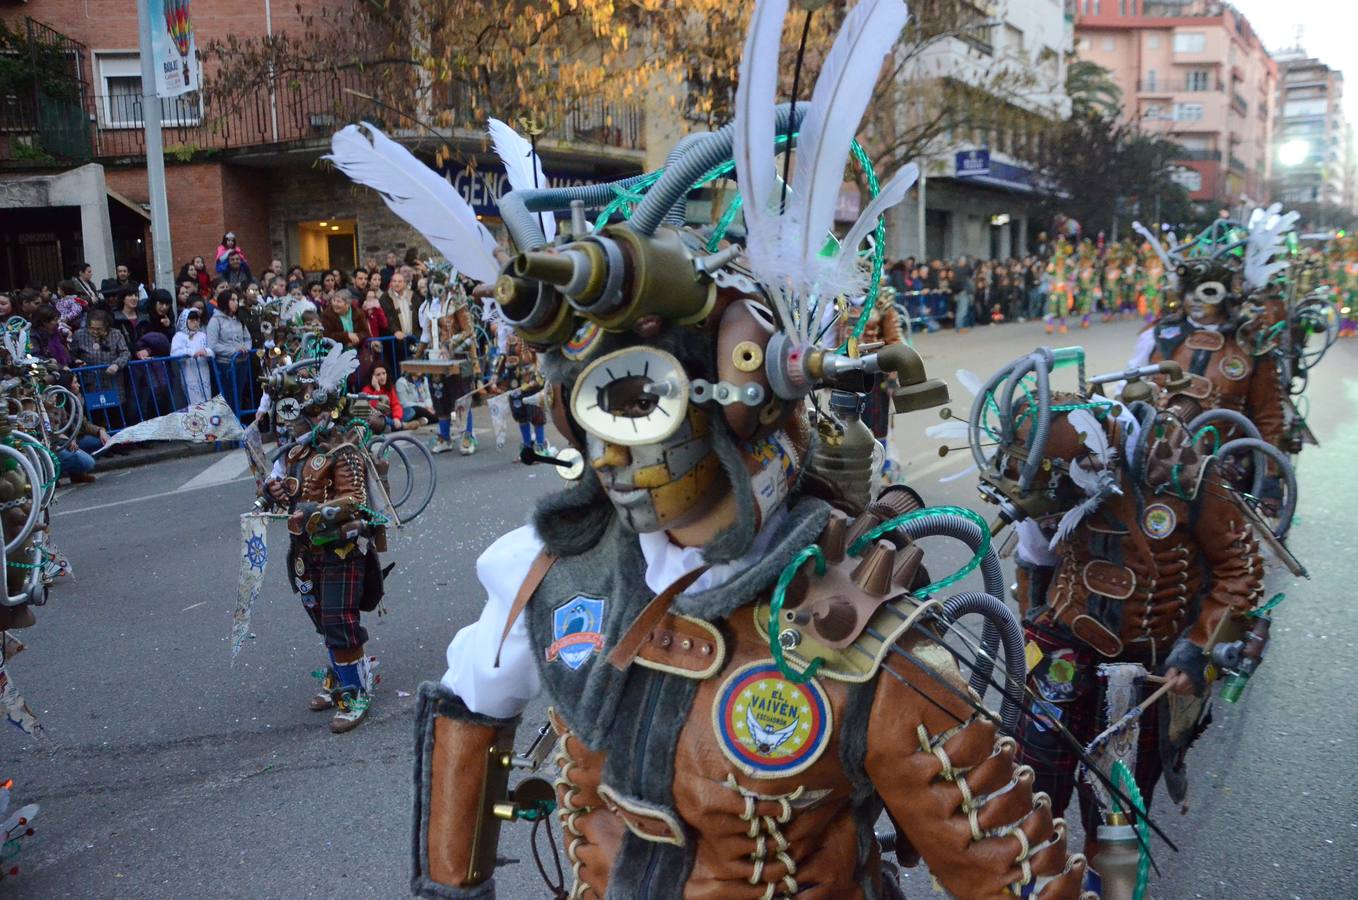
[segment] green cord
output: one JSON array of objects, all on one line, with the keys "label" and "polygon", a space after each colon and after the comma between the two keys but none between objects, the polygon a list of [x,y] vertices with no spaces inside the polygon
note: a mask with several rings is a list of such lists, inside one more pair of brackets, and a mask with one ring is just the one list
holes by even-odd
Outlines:
[{"label": "green cord", "polygon": [[991,547],[990,526],[984,518],[970,509],[952,506],[923,508],[888,520],[868,531],[850,546],[848,551],[850,555],[856,556],[882,536],[909,522],[936,515],[956,515],[967,519],[978,526],[982,535],[982,540],[971,560],[955,573],[932,583],[913,593],[920,597],[927,597],[961,580],[977,568]]},{"label": "green cord", "polygon": [[771,599],[767,631],[771,654],[776,666],[783,677],[796,684],[803,684],[813,678],[824,662],[819,657],[811,663],[805,673],[797,673],[787,665],[779,637],[781,616],[786,590],[798,572],[808,559],[815,559],[816,575],[824,575],[826,568],[824,556],[819,546],[813,544],[802,549],[784,569],[778,579]]},{"label": "green cord", "polygon": [[1193,438],[1193,444],[1196,445],[1203,435],[1210,432],[1213,438],[1213,449],[1211,455],[1215,455],[1218,451],[1221,443],[1219,431],[1214,426],[1208,425],[1200,428]]},{"label": "green cord", "polygon": [[1265,605],[1247,613],[1247,617],[1259,618],[1270,612],[1282,603],[1286,598],[1285,593],[1279,592],[1272,597]]},{"label": "green cord", "polygon": [[[1145,802],[1131,771],[1125,762],[1119,758],[1112,766],[1111,781],[1114,787],[1121,789],[1132,803],[1138,818],[1134,827],[1139,838],[1139,858],[1136,883],[1133,894],[1133,900],[1143,900],[1147,888],[1150,865],[1149,847],[1150,833],[1145,819],[1147,812]],[[1115,806],[1118,801],[1114,799]]]}]

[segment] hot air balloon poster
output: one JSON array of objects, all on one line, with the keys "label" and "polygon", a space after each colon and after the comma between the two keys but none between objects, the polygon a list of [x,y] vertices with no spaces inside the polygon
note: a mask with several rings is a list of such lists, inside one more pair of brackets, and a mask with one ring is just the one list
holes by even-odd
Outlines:
[{"label": "hot air balloon poster", "polygon": [[190,0],[148,0],[152,31],[152,51],[155,60],[156,92],[159,97],[167,98],[198,90],[200,75],[190,10]]}]

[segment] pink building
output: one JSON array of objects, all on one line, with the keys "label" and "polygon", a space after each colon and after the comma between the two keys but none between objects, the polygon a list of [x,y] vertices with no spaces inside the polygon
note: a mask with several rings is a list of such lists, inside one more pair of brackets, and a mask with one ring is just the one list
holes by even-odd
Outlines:
[{"label": "pink building", "polygon": [[1272,123],[1278,76],[1276,65],[1245,17],[1228,4],[1214,0],[1068,0],[1075,15],[1077,55],[1109,69],[1122,91],[1125,116],[1146,131],[1174,140],[1186,149],[1177,177],[1196,201],[1238,211],[1268,201],[1271,164]]}]

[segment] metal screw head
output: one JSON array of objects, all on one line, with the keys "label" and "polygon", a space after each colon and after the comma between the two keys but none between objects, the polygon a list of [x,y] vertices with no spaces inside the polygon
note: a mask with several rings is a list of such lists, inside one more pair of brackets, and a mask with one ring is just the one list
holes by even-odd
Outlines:
[{"label": "metal screw head", "polygon": [[782,649],[787,650],[795,649],[801,643],[802,637],[799,631],[788,629],[779,633],[779,643]]}]

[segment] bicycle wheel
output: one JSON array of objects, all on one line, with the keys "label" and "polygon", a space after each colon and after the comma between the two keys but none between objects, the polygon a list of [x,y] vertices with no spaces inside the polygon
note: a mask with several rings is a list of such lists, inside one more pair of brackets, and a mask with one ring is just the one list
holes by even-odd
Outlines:
[{"label": "bicycle wheel", "polygon": [[83,404],[80,399],[65,387],[58,385],[51,385],[42,392],[42,403],[49,421],[49,429],[57,436],[68,441],[78,434],[83,422]]},{"label": "bicycle wheel", "polygon": [[379,438],[369,449],[376,458],[387,459],[390,452],[396,454],[406,468],[406,484],[399,503],[393,497],[393,505],[403,524],[409,522],[420,515],[432,500],[437,484],[437,475],[432,455],[428,448],[414,435],[396,434]]}]

